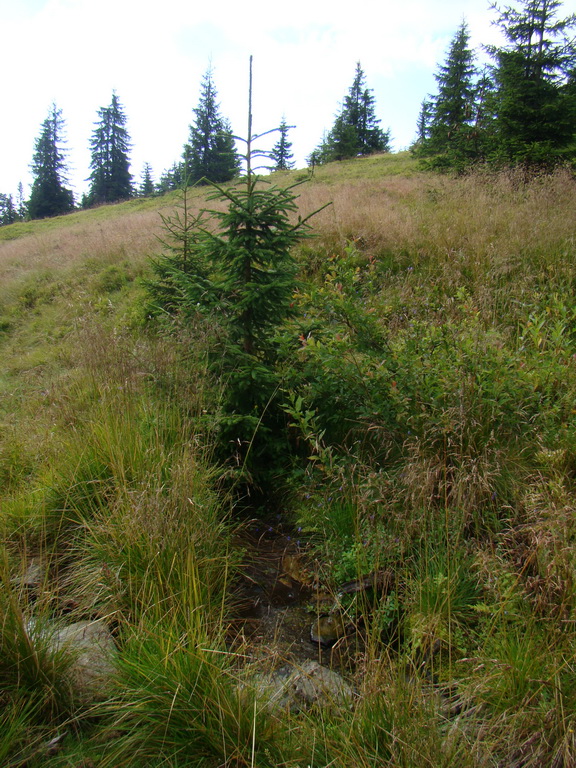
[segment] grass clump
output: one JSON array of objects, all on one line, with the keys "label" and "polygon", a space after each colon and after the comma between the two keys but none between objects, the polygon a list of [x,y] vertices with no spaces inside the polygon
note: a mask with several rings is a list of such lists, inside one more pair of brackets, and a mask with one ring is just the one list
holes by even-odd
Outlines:
[{"label": "grass clump", "polygon": [[189,614],[187,629],[183,631],[171,618],[148,631],[143,627],[127,642],[120,664],[118,686],[118,700],[112,704],[115,716],[114,727],[123,734],[109,764],[138,765],[164,757],[174,765],[256,765],[271,766],[279,764],[280,756],[274,736],[274,722],[248,689],[242,689],[224,646],[214,642],[214,635],[200,626],[202,604],[197,604],[195,612]]},{"label": "grass clump", "polygon": [[[17,707],[16,701],[27,701],[35,705],[29,709],[41,710],[49,720],[56,720],[59,715],[66,714],[71,706],[71,693],[66,673],[71,661],[65,652],[55,650],[51,630],[44,617],[40,615],[33,619],[23,609],[18,599],[15,586],[11,581],[7,554],[4,549],[1,567],[2,584],[0,649],[2,660],[0,670],[3,692],[9,702],[7,706]],[[10,692],[14,697],[11,702]]]}]

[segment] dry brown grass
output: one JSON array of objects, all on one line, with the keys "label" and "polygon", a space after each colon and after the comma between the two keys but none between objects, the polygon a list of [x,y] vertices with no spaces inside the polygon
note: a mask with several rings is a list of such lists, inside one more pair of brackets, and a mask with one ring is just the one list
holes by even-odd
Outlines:
[{"label": "dry brown grass", "polygon": [[314,230],[323,237],[331,239],[335,246],[344,244],[348,240],[361,240],[363,247],[371,251],[407,247],[414,241],[417,230],[415,217],[412,209],[413,201],[420,191],[424,182],[421,177],[404,178],[398,177],[384,177],[380,180],[356,180],[343,186],[330,187],[312,182],[302,188],[299,204],[302,212],[307,213],[320,208],[328,203],[333,203],[312,220]]},{"label": "dry brown grass", "polygon": [[160,220],[157,211],[145,211],[107,219],[92,218],[88,215],[79,218],[72,226],[47,229],[13,240],[0,242],[0,280],[3,284],[24,277],[30,273],[46,270],[67,270],[89,258],[103,263],[126,259],[131,261],[140,260],[144,254],[151,253],[158,248],[157,237],[160,233]]},{"label": "dry brown grass", "polygon": [[[360,241],[363,250],[373,254],[410,252],[415,256],[451,262],[462,260],[485,276],[487,268],[498,274],[515,269],[521,259],[535,252],[556,252],[573,244],[576,230],[576,185],[570,171],[561,170],[551,176],[537,177],[525,183],[519,174],[479,172],[458,179],[421,173],[406,177],[386,175],[368,179],[360,177],[347,179],[345,184],[329,185],[314,177],[298,190],[300,214],[305,215],[329,203],[333,204],[312,219],[313,230],[334,247],[341,247],[348,240]],[[159,213],[171,213],[175,199],[169,201],[159,199],[157,208],[116,215],[112,207],[108,216],[89,211],[75,216],[72,225],[48,228],[40,221],[36,232],[13,240],[0,241],[0,279],[2,283],[28,271],[65,268],[87,258],[112,261],[118,258],[137,260],[158,250],[157,236],[162,233]],[[192,194],[192,212],[207,204],[201,190]]]},{"label": "dry brown grass", "polygon": [[313,182],[301,188],[300,205],[302,212],[314,210],[331,201],[333,205],[313,220],[315,229],[324,236],[337,234],[343,239],[360,239],[373,251],[395,250],[425,251],[450,258],[463,251],[470,256],[499,262],[498,267],[503,269],[506,261],[541,249],[550,250],[565,247],[574,242],[576,227],[576,185],[572,174],[564,169],[551,176],[537,177],[526,183],[513,173],[478,173],[456,179],[448,177],[419,174],[407,178],[390,176],[368,180],[356,179],[336,188]]},{"label": "dry brown grass", "polygon": [[[384,176],[373,179],[355,179],[336,187],[313,182],[301,189],[300,206],[303,213],[316,209],[329,201],[333,203],[311,221],[319,238],[312,247],[317,251],[315,269],[323,269],[319,256],[343,255],[349,242],[368,259],[387,287],[386,299],[404,317],[406,307],[422,307],[422,296],[441,296],[442,313],[451,312],[447,302],[463,291],[470,297],[468,310],[488,325],[497,323],[505,333],[515,333],[519,324],[526,321],[524,307],[532,305],[537,295],[563,291],[576,277],[576,266],[572,257],[576,228],[576,185],[573,173],[561,169],[554,174],[525,180],[521,174],[478,172],[462,178],[417,174],[407,177]],[[436,309],[432,300],[425,308],[430,320]],[[504,319],[509,323],[506,329],[501,326]]]}]

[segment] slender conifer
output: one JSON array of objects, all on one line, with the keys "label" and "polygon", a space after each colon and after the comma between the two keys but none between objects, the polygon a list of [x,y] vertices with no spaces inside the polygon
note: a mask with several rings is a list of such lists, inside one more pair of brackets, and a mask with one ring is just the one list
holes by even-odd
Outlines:
[{"label": "slender conifer", "polygon": [[74,199],[72,191],[67,188],[65,153],[62,147],[64,140],[64,121],[61,110],[53,104],[50,109],[48,116],[42,124],[40,135],[36,141],[34,154],[31,167],[34,178],[30,198],[27,205],[29,216],[33,219],[49,217],[69,212],[74,208]]},{"label": "slender conifer", "polygon": [[91,167],[92,171],[90,177],[91,185],[87,200],[88,205],[116,202],[131,197],[133,193],[132,181],[129,158],[130,140],[126,127],[126,118],[117,95],[113,93],[110,106],[98,109],[99,121],[96,125],[91,141]]}]

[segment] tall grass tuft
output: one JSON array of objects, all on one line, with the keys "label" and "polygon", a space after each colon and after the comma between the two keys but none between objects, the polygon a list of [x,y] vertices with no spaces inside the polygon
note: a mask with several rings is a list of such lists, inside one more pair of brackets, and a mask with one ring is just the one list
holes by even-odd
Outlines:
[{"label": "tall grass tuft", "polygon": [[193,550],[188,549],[169,575],[172,592],[167,594],[166,585],[152,578],[148,579],[147,607],[134,629],[126,631],[123,651],[118,663],[117,693],[108,706],[113,728],[122,735],[105,765],[139,765],[161,759],[172,765],[202,765],[273,766],[279,764],[279,753],[275,738],[275,726],[270,714],[238,677],[236,657],[226,648],[222,634],[224,614],[214,615],[214,585],[206,582],[205,564],[199,563]]},{"label": "tall grass tuft", "polygon": [[[32,712],[50,722],[66,717],[74,708],[72,695],[67,673],[72,660],[64,649],[56,649],[53,640],[56,629],[50,623],[45,612],[32,616],[30,611],[26,612],[19,596],[17,586],[11,581],[7,552],[3,548],[0,563],[0,579],[2,586],[0,597],[0,685],[7,712],[21,711],[22,718],[26,719]],[[18,702],[27,701],[30,705],[20,710]],[[21,721],[19,716],[15,722]]]}]

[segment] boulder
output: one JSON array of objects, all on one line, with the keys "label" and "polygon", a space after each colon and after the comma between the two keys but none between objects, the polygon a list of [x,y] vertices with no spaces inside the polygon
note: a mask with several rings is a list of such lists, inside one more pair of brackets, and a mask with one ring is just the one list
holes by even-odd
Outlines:
[{"label": "boulder", "polygon": [[95,621],[81,621],[62,628],[54,634],[53,641],[55,650],[65,649],[70,652],[73,659],[68,671],[70,684],[79,702],[83,704],[88,704],[96,700],[105,698],[109,690],[109,682],[114,672],[113,658],[116,648],[113,638],[108,628],[102,620]]},{"label": "boulder", "polygon": [[42,585],[46,582],[47,574],[48,570],[46,561],[38,557],[33,557],[26,563],[22,573],[10,579],[15,586],[31,591],[30,592],[39,590]]},{"label": "boulder", "polygon": [[252,683],[258,697],[272,710],[281,709],[294,712],[307,709],[314,705],[322,707],[333,706],[349,706],[352,702],[354,692],[340,674],[321,665],[317,661],[308,660],[299,665],[286,665],[268,675],[258,675],[253,678]]}]

